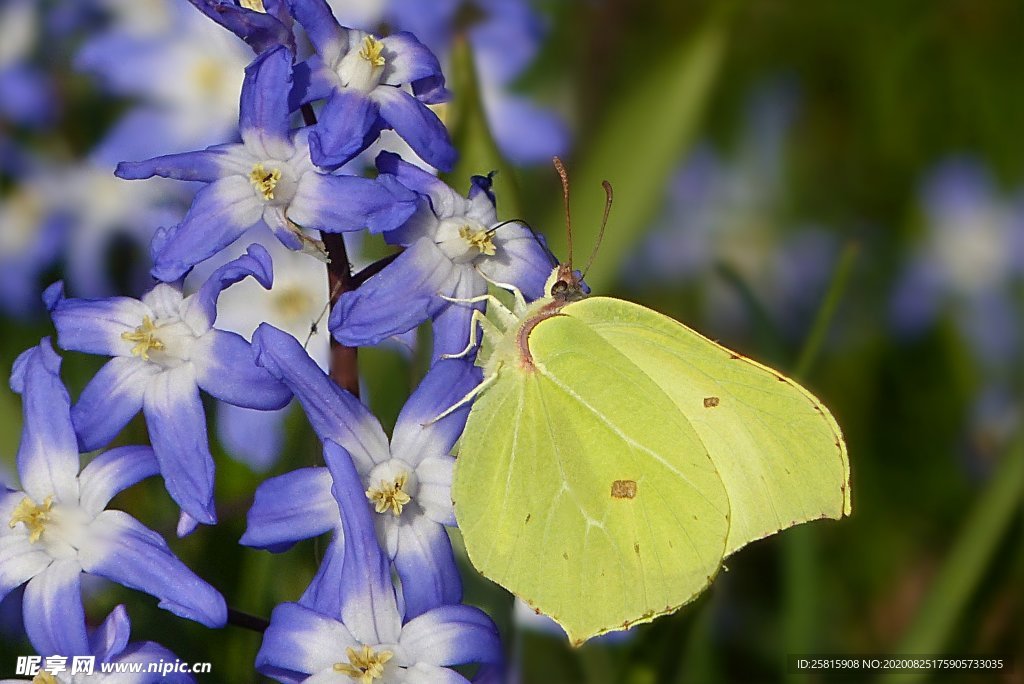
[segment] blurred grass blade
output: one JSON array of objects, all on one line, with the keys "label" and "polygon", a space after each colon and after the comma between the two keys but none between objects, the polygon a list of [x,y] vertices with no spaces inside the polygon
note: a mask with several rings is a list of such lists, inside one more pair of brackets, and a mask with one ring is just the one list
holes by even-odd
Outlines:
[{"label": "blurred grass blade", "polygon": [[[894,655],[936,654],[942,653],[968,605],[1024,498],[1024,437],[1020,437],[999,464],[988,485],[979,495],[973,509],[901,642],[895,650]],[[905,683],[922,680],[924,673],[888,674],[880,680],[884,683],[895,682]]]},{"label": "blurred grass blade", "polygon": [[475,63],[471,47],[464,36],[455,41],[451,55],[448,82],[454,94],[453,101],[447,105],[445,120],[455,147],[459,153],[459,160],[451,173],[442,175],[443,179],[459,192],[467,192],[471,175],[485,175],[493,171],[498,172],[494,178],[494,187],[498,199],[499,217],[503,219],[520,217],[522,209],[517,182],[513,167],[503,157],[491,133],[483,105]]},{"label": "blurred grass blade", "polygon": [[[819,530],[814,525],[804,525],[784,532],[781,540],[783,596],[782,625],[783,650],[785,654],[812,653],[819,647],[818,639],[821,601],[820,592]],[[793,378],[799,381],[804,381],[816,362],[839,305],[848,288],[859,251],[858,244],[849,243],[843,249],[820,307],[794,367]],[[801,682],[807,679],[805,675],[787,673],[786,681]]]},{"label": "blurred grass blade", "polygon": [[[639,74],[633,88],[621,90],[608,114],[587,146],[580,150],[569,169],[573,192],[574,236],[577,266],[581,268],[596,241],[605,201],[601,180],[608,180],[615,189],[615,204],[598,260],[601,264],[588,274],[588,284],[597,291],[604,289],[616,278],[618,262],[630,245],[642,235],[662,202],[669,177],[691,140],[705,108],[723,58],[729,10],[717,10],[691,38],[656,59],[645,73]],[[554,254],[561,259],[568,257],[562,206],[558,200],[534,227],[545,234]],[[552,171],[552,187],[558,187]]]}]

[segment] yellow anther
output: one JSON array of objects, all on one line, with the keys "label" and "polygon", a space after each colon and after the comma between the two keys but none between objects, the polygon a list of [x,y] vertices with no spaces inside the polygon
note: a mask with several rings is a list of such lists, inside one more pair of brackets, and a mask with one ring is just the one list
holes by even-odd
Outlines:
[{"label": "yellow anther", "polygon": [[240,5],[244,8],[258,12],[262,13],[266,13],[266,10],[262,0],[240,0]]},{"label": "yellow anther", "polygon": [[53,495],[47,497],[41,505],[36,504],[31,498],[26,497],[15,507],[8,525],[13,529],[20,523],[24,524],[29,531],[29,541],[33,544],[39,541],[50,518],[50,514],[53,504]]},{"label": "yellow anther", "polygon": [[51,673],[44,671],[40,671],[32,679],[30,684],[59,684],[59,680]]},{"label": "yellow anther", "polygon": [[362,48],[359,53],[359,56],[366,60],[376,67],[383,67],[385,64],[385,59],[382,53],[384,44],[372,36],[368,35],[364,37]]},{"label": "yellow anther", "polygon": [[493,240],[493,235],[489,231],[483,230],[474,230],[468,226],[464,226],[459,229],[459,236],[467,242],[471,246],[475,248],[482,254],[489,256],[495,255],[496,249]]},{"label": "yellow anther", "polygon": [[371,684],[375,680],[383,677],[385,664],[392,659],[393,653],[386,650],[376,652],[370,647],[364,645],[360,651],[349,647],[346,652],[348,663],[335,663],[332,670],[346,675],[362,684]]},{"label": "yellow anther", "polygon": [[401,515],[404,506],[410,503],[411,498],[404,490],[408,477],[407,473],[403,473],[391,480],[382,480],[377,486],[370,489],[366,492],[367,498],[374,503],[376,512],[383,513],[390,509],[395,516]]},{"label": "yellow anther", "polygon": [[134,332],[128,332],[122,333],[121,338],[126,341],[136,343],[131,351],[132,355],[141,357],[145,362],[150,360],[149,353],[151,350],[160,351],[164,350],[165,345],[156,335],[157,328],[152,320],[149,316],[144,316],[142,325],[138,326]]},{"label": "yellow anther", "polygon": [[269,201],[275,198],[274,192],[282,176],[282,171],[278,168],[274,168],[269,171],[267,171],[262,163],[258,163],[253,166],[249,176],[250,181],[254,188],[259,192],[265,200]]}]

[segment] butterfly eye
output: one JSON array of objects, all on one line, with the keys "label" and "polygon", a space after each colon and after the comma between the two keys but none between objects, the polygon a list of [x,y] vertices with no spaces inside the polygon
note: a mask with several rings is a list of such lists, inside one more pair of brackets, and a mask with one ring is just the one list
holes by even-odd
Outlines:
[{"label": "butterfly eye", "polygon": [[566,293],[569,289],[569,285],[566,281],[562,280],[558,280],[552,285],[551,290],[551,295],[560,295]]}]

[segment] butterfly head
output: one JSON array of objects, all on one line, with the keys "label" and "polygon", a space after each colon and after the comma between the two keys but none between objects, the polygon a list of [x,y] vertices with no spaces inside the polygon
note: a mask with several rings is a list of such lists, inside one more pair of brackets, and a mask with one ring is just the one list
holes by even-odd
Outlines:
[{"label": "butterfly head", "polygon": [[560,302],[566,303],[583,299],[590,293],[590,289],[585,283],[579,271],[572,270],[571,264],[563,263],[555,267],[545,283],[545,295]]}]

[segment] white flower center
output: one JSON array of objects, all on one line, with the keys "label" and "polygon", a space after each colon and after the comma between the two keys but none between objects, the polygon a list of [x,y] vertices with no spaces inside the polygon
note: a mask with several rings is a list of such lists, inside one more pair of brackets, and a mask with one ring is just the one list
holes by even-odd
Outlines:
[{"label": "white flower center", "polygon": [[[368,34],[364,34],[362,41],[358,44],[353,40],[348,51],[337,65],[336,72],[343,86],[356,89],[364,93],[368,93],[376,88],[380,84],[387,63],[384,53],[384,43],[373,36]],[[352,38],[356,37],[358,33],[352,32]]]},{"label": "white flower center", "polygon": [[371,484],[370,488],[366,491],[366,496],[374,505],[376,512],[380,514],[385,514],[389,512],[396,517],[401,515],[406,506],[414,502],[414,498],[418,488],[418,481],[414,472],[404,463],[396,459],[392,460],[377,466],[372,470],[368,479]]},{"label": "white flower center", "polygon": [[468,263],[480,256],[493,256],[496,252],[496,247],[493,240],[493,233],[477,220],[465,216],[442,219],[435,236],[435,242],[444,254],[456,264]]},{"label": "white flower center", "polygon": [[78,550],[87,542],[87,527],[91,520],[81,508],[57,503],[53,495],[49,495],[40,504],[28,496],[24,497],[15,508],[8,523],[9,528],[16,531],[21,525],[28,537],[29,543],[33,545],[39,544],[45,552],[56,559],[76,558]]},{"label": "white flower center", "polygon": [[148,362],[152,362],[167,368],[174,368],[189,360],[192,345],[196,338],[193,332],[179,319],[167,319],[154,321],[148,316],[144,316],[141,324],[133,331],[121,333],[121,340],[135,344],[131,349],[131,354]]}]

